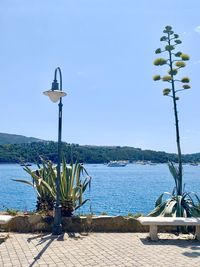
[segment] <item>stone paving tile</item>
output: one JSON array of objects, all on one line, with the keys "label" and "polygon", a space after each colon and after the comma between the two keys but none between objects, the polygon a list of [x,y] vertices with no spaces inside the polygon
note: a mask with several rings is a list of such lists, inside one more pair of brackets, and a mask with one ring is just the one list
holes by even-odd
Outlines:
[{"label": "stone paving tile", "polygon": [[0,244],[0,267],[44,267],[48,266],[57,267],[61,267],[65,266],[70,267],[138,267],[182,267],[186,266],[195,267],[200,267],[200,242],[187,237],[187,239],[183,235],[179,237],[168,234],[160,234],[161,239],[157,242],[148,241],[147,234],[141,233],[92,233],[83,236],[79,234],[74,235],[68,234],[63,235],[58,238],[49,234],[44,235],[34,234],[28,234],[10,233],[8,239],[4,242]]}]

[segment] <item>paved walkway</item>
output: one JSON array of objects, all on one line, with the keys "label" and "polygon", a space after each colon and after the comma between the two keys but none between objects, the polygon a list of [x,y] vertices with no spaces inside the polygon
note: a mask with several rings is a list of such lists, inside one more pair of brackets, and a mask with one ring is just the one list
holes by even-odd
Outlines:
[{"label": "paved walkway", "polygon": [[20,266],[25,267],[39,266],[41,267],[52,266],[82,267],[80,266],[89,267],[95,266],[102,267],[123,267],[128,266],[147,267],[160,267],[164,266],[171,267],[181,267],[186,266],[195,267],[200,267],[200,241],[184,239],[184,236],[178,237],[165,234],[159,236],[165,239],[155,242],[151,242],[146,237],[147,233],[90,233],[89,235],[69,234],[62,235],[58,238],[50,235],[45,235],[10,233],[6,241],[0,244],[0,267],[16,267]]}]

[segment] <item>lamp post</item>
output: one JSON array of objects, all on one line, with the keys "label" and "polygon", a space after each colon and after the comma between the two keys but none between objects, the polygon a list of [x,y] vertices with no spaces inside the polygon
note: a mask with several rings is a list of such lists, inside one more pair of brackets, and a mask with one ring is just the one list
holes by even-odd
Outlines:
[{"label": "lamp post", "polygon": [[[43,92],[43,94],[49,97],[51,101],[55,103],[59,101],[59,105],[58,103],[59,108],[58,129],[58,157],[57,168],[56,189],[56,196],[55,211],[53,229],[52,233],[55,235],[59,235],[62,233],[61,214],[61,207],[60,198],[61,194],[60,190],[61,174],[61,144],[62,124],[62,105],[63,107],[62,101],[62,97],[66,96],[66,93],[62,91],[62,75],[61,70],[58,66],[55,70],[54,79],[52,84],[52,88],[50,90]],[[60,84],[57,81],[57,72],[59,72]]]}]

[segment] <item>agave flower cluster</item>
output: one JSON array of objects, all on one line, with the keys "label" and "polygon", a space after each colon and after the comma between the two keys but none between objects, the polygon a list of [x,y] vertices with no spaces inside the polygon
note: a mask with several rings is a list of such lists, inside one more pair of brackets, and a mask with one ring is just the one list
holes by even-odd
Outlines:
[{"label": "agave flower cluster", "polygon": [[[62,208],[61,209],[63,216],[72,216],[73,212],[85,204],[89,199],[82,200],[86,189],[89,188],[90,190],[91,182],[91,178],[85,168],[82,164],[78,163],[67,165],[65,160],[63,159],[62,163],[62,167],[60,187],[61,196],[60,200]],[[36,211],[44,211],[47,213],[53,210],[56,199],[56,186],[57,170],[57,166],[50,161],[46,161],[42,159],[42,163],[41,167],[38,163],[38,170],[31,170],[28,166],[24,167],[24,169],[32,178],[32,182],[25,180],[16,179],[13,181],[21,182],[27,184],[31,186],[36,190],[37,196],[37,200]]]},{"label": "agave flower cluster", "polygon": [[[162,36],[160,39],[161,42],[165,42],[164,50],[160,48],[156,49],[155,53],[158,54],[166,52],[168,57],[167,59],[165,58],[159,58],[155,59],[154,64],[156,66],[161,66],[166,65],[168,68],[168,74],[164,76],[156,75],[153,78],[154,81],[158,81],[161,80],[169,83],[173,85],[168,88],[163,89],[163,95],[173,97],[175,93],[175,100],[179,100],[179,97],[176,96],[176,93],[183,90],[187,89],[191,89],[189,84],[190,80],[188,77],[183,77],[180,79],[176,79],[176,75],[178,74],[180,69],[185,67],[186,65],[185,61],[187,61],[191,58],[186,54],[185,54],[180,51],[176,52],[177,45],[181,44],[182,43],[180,39],[179,40],[179,35],[174,33],[171,26],[166,26],[164,31],[163,31],[166,35]],[[173,93],[173,88],[172,88],[175,82],[179,82],[182,83],[182,87],[177,90],[176,91],[175,89]]]}]

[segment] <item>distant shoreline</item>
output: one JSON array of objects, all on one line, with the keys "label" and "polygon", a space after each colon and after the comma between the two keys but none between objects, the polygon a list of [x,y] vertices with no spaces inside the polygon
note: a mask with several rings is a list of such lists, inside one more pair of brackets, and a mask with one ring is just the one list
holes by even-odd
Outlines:
[{"label": "distant shoreline", "polygon": [[[177,155],[173,153],[167,153],[162,151],[144,150],[138,148],[130,147],[122,146],[124,147],[116,146],[83,146],[76,144],[69,144],[63,142],[62,145],[63,155],[67,162],[73,161],[74,162],[78,161],[79,162],[96,164],[99,163],[107,163],[110,161],[127,161],[131,162],[140,161],[149,161],[153,163],[166,163],[169,161],[177,162]],[[0,145],[0,163],[17,163],[28,162],[35,163],[40,162],[40,157],[50,160],[53,162],[57,162],[57,142],[50,141],[48,142],[37,142],[17,144],[8,144]],[[193,154],[186,154],[182,156],[183,163],[200,163],[200,153]]]}]

